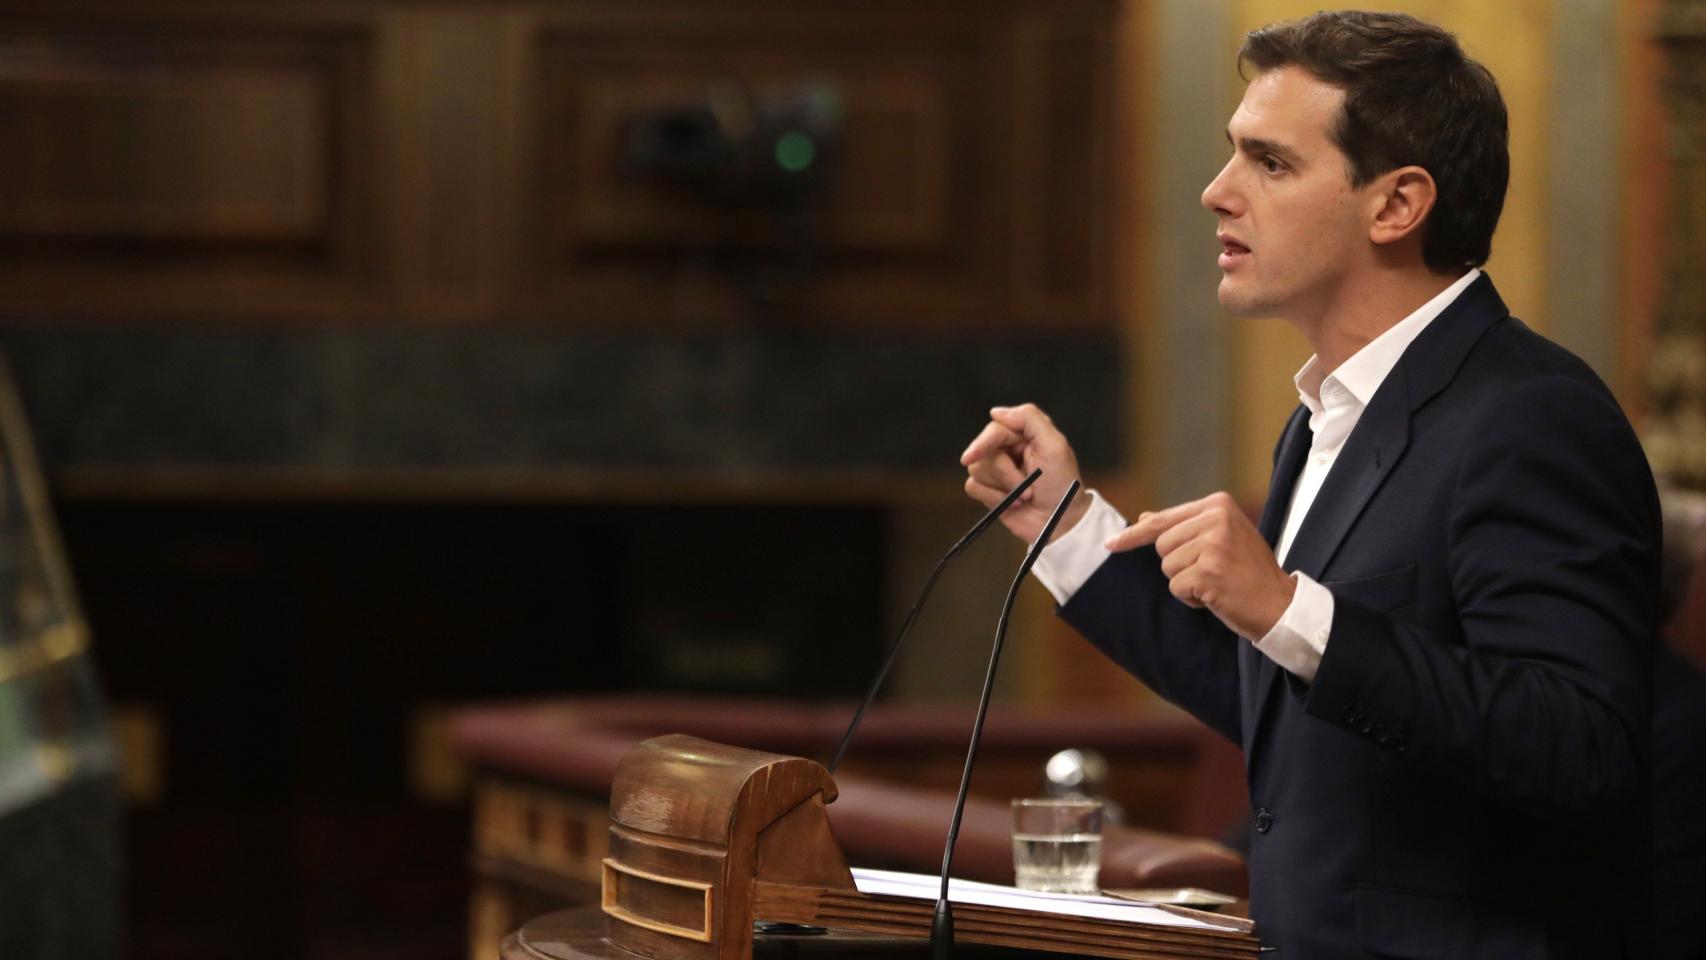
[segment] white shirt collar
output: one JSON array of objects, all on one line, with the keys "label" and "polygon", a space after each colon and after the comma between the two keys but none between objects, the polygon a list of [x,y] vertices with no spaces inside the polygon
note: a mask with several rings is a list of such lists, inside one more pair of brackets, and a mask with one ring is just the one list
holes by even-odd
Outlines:
[{"label": "white shirt collar", "polygon": [[[1411,343],[1441,313],[1482,273],[1473,267],[1464,275],[1409,315],[1382,333],[1355,353],[1330,374],[1321,374],[1318,356],[1311,356],[1293,378],[1301,400],[1315,415],[1323,411],[1322,395],[1326,394],[1330,404],[1343,392],[1360,407],[1366,406]],[[1343,391],[1329,388],[1331,382]]]}]

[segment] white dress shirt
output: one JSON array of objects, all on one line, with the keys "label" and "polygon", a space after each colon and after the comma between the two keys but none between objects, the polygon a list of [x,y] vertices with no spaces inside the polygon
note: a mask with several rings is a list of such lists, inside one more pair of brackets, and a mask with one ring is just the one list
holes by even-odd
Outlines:
[{"label": "white dress shirt", "polygon": [[[1428,302],[1370,342],[1330,373],[1321,370],[1318,357],[1311,357],[1293,378],[1301,401],[1310,412],[1308,425],[1312,435],[1310,453],[1296,481],[1275,554],[1282,564],[1299,530],[1338,455],[1369,402],[1412,341],[1481,274],[1473,269]],[[1304,574],[1292,573],[1297,585],[1292,601],[1275,626],[1255,644],[1257,649],[1303,681],[1312,681],[1328,642],[1334,609],[1332,592]],[[1092,503],[1084,518],[1043,550],[1034,569],[1039,579],[1060,604],[1065,604],[1109,556],[1104,541],[1128,525],[1124,517],[1092,490]]]}]

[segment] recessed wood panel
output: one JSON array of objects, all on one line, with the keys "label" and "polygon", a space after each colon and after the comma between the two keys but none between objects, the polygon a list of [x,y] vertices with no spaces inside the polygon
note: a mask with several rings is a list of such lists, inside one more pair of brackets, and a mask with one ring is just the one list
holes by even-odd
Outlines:
[{"label": "recessed wood panel", "polygon": [[378,261],[374,209],[375,136],[371,89],[373,32],[359,22],[146,18],[118,22],[24,21],[0,32],[0,227],[0,274],[7,306],[24,310],[131,316],[321,312],[359,287]]},{"label": "recessed wood panel", "polygon": [[0,180],[10,185],[0,209],[0,233],[10,238],[81,237],[136,240],[182,238],[299,241],[324,236],[327,229],[328,145],[327,107],[314,71],[300,65],[260,69],[159,63],[136,66],[88,59],[82,62],[12,63],[0,73]]}]

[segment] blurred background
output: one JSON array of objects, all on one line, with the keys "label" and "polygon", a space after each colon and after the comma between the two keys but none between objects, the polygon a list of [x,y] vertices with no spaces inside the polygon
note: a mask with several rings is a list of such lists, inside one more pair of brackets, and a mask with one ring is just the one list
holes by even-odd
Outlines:
[{"label": "blurred background", "polygon": [[[40,478],[13,545],[50,587],[41,624],[78,627],[40,662],[64,663],[80,748],[15,736],[42,785],[94,771],[120,784],[127,952],[136,958],[465,956],[471,772],[452,746],[446,720],[467,703],[640,692],[824,701],[861,693],[934,560],[980,512],[961,495],[957,457],[993,404],[1035,400],[1066,429],[1092,482],[1130,512],[1223,489],[1258,502],[1306,346],[1287,325],[1224,317],[1215,302],[1214,224],[1196,198],[1225,158],[1224,124],[1242,92],[1233,57],[1243,31],[1320,6],[1291,0],[732,0],[67,1],[46,5],[0,3],[0,343],[16,380],[7,450],[28,421],[41,464],[11,452],[7,471]],[[1610,382],[1672,475],[1700,476],[1696,321],[1663,251],[1685,250],[1705,193],[1688,189],[1693,133],[1664,106],[1665,58],[1691,56],[1706,17],[1664,0],[1422,0],[1392,5],[1446,25],[1498,76],[1512,113],[1513,182],[1489,269],[1516,315],[1582,355]],[[1002,535],[980,544],[945,580],[886,696],[896,704],[962,703],[973,695],[1019,545]],[[1142,719],[1168,710],[1052,619],[1050,598],[1033,584],[1023,594],[997,690],[1003,706],[1040,713],[1068,705]],[[0,690],[28,688],[35,659],[0,657]],[[1678,102],[1698,113],[1706,96],[1682,84]]]}]

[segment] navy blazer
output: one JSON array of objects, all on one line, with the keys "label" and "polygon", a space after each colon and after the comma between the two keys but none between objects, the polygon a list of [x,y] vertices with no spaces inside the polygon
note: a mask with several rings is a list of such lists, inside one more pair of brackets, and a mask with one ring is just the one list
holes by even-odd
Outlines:
[{"label": "navy blazer", "polygon": [[[1512,319],[1487,276],[1480,277],[1414,340],[1363,411],[1297,534],[1284,566],[1322,582],[1335,596],[1330,639],[1313,683],[1299,682],[1203,610],[1190,609],[1170,596],[1153,547],[1111,557],[1059,611],[1117,663],[1245,748],[1254,818],[1251,910],[1264,943],[1297,960],[1380,957],[1510,960],[1644,956],[1645,923],[1620,920],[1645,908],[1651,657],[1657,606],[1660,511],[1647,460],[1612,394],[1584,363]],[[1275,543],[1310,441],[1306,408],[1298,407],[1282,435],[1260,528]]]}]

